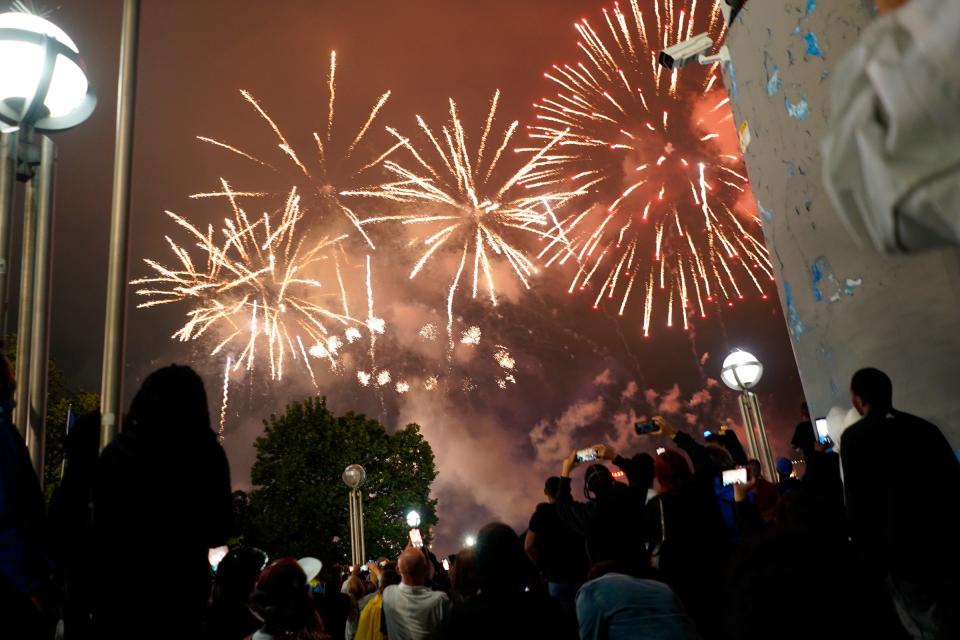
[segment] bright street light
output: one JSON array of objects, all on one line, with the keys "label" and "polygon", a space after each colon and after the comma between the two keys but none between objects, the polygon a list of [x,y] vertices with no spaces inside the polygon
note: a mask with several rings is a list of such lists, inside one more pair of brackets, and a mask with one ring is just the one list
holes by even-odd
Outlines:
[{"label": "bright street light", "polygon": [[96,97],[89,84],[77,46],[63,30],[40,16],[24,12],[7,12],[0,15],[0,120],[12,126],[28,125],[44,133],[72,128],[87,119],[96,105]]},{"label": "bright street light", "polygon": [[472,535],[467,535],[464,540],[464,545],[467,547],[471,547],[475,546],[476,542],[476,538]]},{"label": "bright street light", "polygon": [[777,477],[772,453],[769,444],[757,396],[751,391],[761,379],[763,372],[763,366],[756,357],[745,351],[738,349],[729,354],[722,363],[721,378],[728,387],[740,393],[739,401],[745,429],[750,456],[760,461],[763,474],[769,481],[774,481]]},{"label": "bright street light", "polygon": [[414,510],[407,512],[406,519],[407,524],[411,529],[419,527],[421,520],[419,513]]},{"label": "bright street light", "polygon": [[755,387],[763,375],[763,367],[756,357],[745,351],[738,349],[729,354],[723,362],[721,373],[721,380],[730,388],[737,391],[746,391]]}]

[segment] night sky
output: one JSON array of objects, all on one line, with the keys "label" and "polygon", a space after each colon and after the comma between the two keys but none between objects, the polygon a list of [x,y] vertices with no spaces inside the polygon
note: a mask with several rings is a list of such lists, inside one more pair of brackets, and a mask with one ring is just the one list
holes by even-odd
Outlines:
[{"label": "night sky", "polygon": [[[561,459],[572,449],[606,439],[629,451],[657,446],[631,435],[633,419],[662,412],[680,426],[697,431],[739,418],[735,395],[716,383],[723,355],[736,346],[754,352],[766,367],[758,390],[777,457],[783,455],[803,396],[777,296],[763,302],[755,293],[732,309],[724,308],[688,332],[656,322],[653,336],[644,340],[637,313],[617,317],[615,310],[593,310],[585,298],[567,296],[568,273],[541,271],[529,292],[501,277],[505,296],[496,309],[483,301],[458,300],[456,333],[476,324],[484,330],[480,345],[458,345],[448,358],[444,346],[445,277],[453,258],[440,255],[436,266],[414,282],[407,279],[412,262],[402,238],[385,238],[373,255],[377,315],[388,323],[378,356],[397,378],[409,379],[414,389],[406,394],[360,387],[352,373],[317,378],[334,409],[362,411],[385,420],[389,428],[414,421],[421,424],[438,458],[439,542],[445,547],[495,517],[522,528],[538,500],[544,477],[559,473]],[[416,113],[440,125],[449,96],[456,99],[465,125],[478,132],[494,89],[501,89],[500,123],[532,121],[534,101],[553,91],[541,74],[553,63],[576,59],[574,21],[585,15],[600,23],[601,1],[550,0],[420,1],[394,2],[144,0],[142,12],[130,247],[130,279],[148,274],[142,258],[172,262],[165,234],[186,245],[188,238],[163,213],[167,208],[201,225],[222,220],[226,213],[223,201],[188,199],[189,194],[217,189],[220,176],[239,187],[287,190],[282,172],[266,174],[243,160],[195,140],[198,134],[229,141],[279,164],[275,137],[238,93],[245,88],[258,98],[294,145],[310,150],[311,136],[325,118],[325,79],[330,49],[338,55],[338,124],[354,132],[381,92],[394,91],[370,135],[371,154],[390,144],[384,124],[412,132]],[[97,390],[99,383],[121,1],[117,0],[66,0],[50,17],[76,41],[101,102],[85,125],[56,137],[59,149],[51,352],[72,385]],[[189,309],[178,304],[139,311],[131,290],[128,313],[126,398],[153,368],[175,361],[193,364],[206,377],[212,412],[218,414],[223,361],[206,357],[212,342],[180,344],[169,339]],[[263,417],[316,390],[306,375],[291,368],[283,382],[272,382],[262,371],[233,379],[225,442],[236,487],[248,488],[255,439]],[[516,384],[501,390],[494,382],[503,373],[492,357],[501,344],[516,361]],[[441,388],[428,392],[415,383],[429,371],[443,371]],[[426,341],[417,333],[426,323],[437,326],[440,338]],[[364,249],[350,244],[358,274]],[[329,231],[310,227],[308,235]]]}]

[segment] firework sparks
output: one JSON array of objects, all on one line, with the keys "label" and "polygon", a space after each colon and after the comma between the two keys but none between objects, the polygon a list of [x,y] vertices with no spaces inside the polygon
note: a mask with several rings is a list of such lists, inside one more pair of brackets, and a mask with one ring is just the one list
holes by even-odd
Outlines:
[{"label": "firework sparks", "polygon": [[642,303],[644,335],[649,335],[655,300],[666,303],[666,325],[673,326],[676,314],[686,329],[690,312],[706,317],[706,304],[743,298],[743,286],[753,286],[766,298],[761,282],[772,280],[771,259],[758,235],[759,221],[751,203],[741,156],[724,151],[737,145],[729,103],[719,78],[719,66],[689,65],[671,73],[657,63],[657,50],[705,30],[719,43],[725,29],[717,0],[697,8],[697,0],[655,0],[645,14],[637,0],[630,0],[628,9],[603,10],[606,28],[595,29],[586,18],[576,24],[583,60],[574,65],[555,65],[545,76],[559,89],[556,95],[537,103],[537,123],[528,130],[539,146],[524,150],[535,154],[535,166],[519,183],[592,194],[592,206],[571,213],[558,222],[561,230],[545,243],[538,257],[548,266],[570,263],[576,267],[569,292],[590,290],[594,309],[607,300],[623,315],[631,298]]},{"label": "firework sparks", "polygon": [[[226,352],[234,370],[243,367],[251,371],[259,359],[267,359],[271,379],[281,380],[288,362],[300,362],[316,385],[310,357],[326,359],[334,369],[337,365],[336,355],[342,343],[336,331],[348,332],[363,324],[340,310],[348,308],[346,294],[329,294],[322,290],[321,282],[310,275],[320,270],[322,265],[333,269],[340,279],[340,265],[335,250],[342,237],[325,237],[309,245],[296,228],[304,216],[296,188],[291,190],[279,215],[250,219],[225,180],[220,180],[233,214],[226,219],[218,237],[211,224],[204,232],[180,216],[168,211],[167,215],[190,234],[202,254],[202,262],[195,261],[190,252],[167,237],[167,242],[177,259],[178,265],[169,267],[150,259],[144,260],[154,275],[134,280],[136,294],[147,299],[137,306],[143,308],[175,303],[190,305],[186,322],[172,337],[182,341],[196,340],[206,335],[215,335],[217,342],[210,355]],[[225,374],[224,401],[225,406],[228,382]]]},{"label": "firework sparks", "polygon": [[505,150],[510,144],[518,126],[516,120],[507,126],[497,145],[490,144],[500,95],[498,90],[494,96],[474,154],[454,101],[449,101],[450,122],[436,132],[420,116],[416,117],[420,132],[429,143],[421,150],[394,128],[387,128],[410,158],[407,166],[394,159],[383,159],[382,166],[394,177],[393,181],[368,189],[345,191],[344,195],[363,196],[416,205],[421,211],[409,214],[371,217],[362,221],[362,226],[396,220],[406,225],[428,226],[431,230],[418,243],[422,252],[408,276],[415,279],[440,249],[449,249],[459,257],[457,270],[448,289],[448,336],[452,330],[454,298],[463,279],[469,279],[472,298],[476,298],[480,289],[485,288],[492,304],[498,304],[493,259],[499,258],[508,265],[511,273],[528,289],[536,269],[533,259],[511,239],[522,231],[554,242],[558,230],[544,211],[549,202],[567,199],[569,195],[553,193],[532,197],[520,183],[531,178],[531,172],[558,140],[548,143],[517,171],[502,182],[495,180]]},{"label": "firework sparks", "polygon": [[[291,168],[300,193],[309,198],[307,208],[312,211],[339,213],[373,250],[375,245],[360,223],[359,217],[348,205],[341,192],[349,188],[356,188],[367,171],[379,165],[402,145],[397,142],[373,159],[364,158],[357,151],[363,144],[369,131],[389,99],[391,91],[383,93],[370,110],[363,124],[355,134],[342,134],[335,125],[337,59],[335,52],[331,52],[327,86],[328,92],[327,113],[323,123],[323,133],[312,132],[316,148],[308,154],[295,150],[281,129],[256,98],[249,91],[241,90],[241,95],[274,134],[284,162]],[[199,140],[233,154],[275,172],[280,172],[280,167],[234,145],[208,136],[198,136]],[[268,191],[250,191],[242,194],[251,197],[265,197],[277,195]],[[195,194],[195,197],[223,197],[228,194],[221,192]]]}]

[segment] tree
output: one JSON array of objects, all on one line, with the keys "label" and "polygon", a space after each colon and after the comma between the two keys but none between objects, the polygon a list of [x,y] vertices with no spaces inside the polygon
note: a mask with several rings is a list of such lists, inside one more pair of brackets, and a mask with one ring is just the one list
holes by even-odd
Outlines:
[{"label": "tree", "polygon": [[424,532],[436,522],[436,500],[430,498],[430,487],[437,474],[432,450],[416,424],[410,424],[390,435],[378,421],[351,412],[337,417],[328,409],[325,398],[312,398],[300,403],[292,403],[282,416],[272,415],[265,423],[265,433],[254,442],[258,457],[250,475],[255,488],[248,496],[235,496],[235,504],[244,513],[238,513],[238,521],[245,543],[262,547],[272,555],[317,556],[326,563],[346,562],[350,555],[348,512],[348,490],[340,477],[348,464],[361,464],[368,474],[363,487],[365,542],[368,557],[396,557],[407,543],[408,532],[404,517],[410,508],[420,512]]}]

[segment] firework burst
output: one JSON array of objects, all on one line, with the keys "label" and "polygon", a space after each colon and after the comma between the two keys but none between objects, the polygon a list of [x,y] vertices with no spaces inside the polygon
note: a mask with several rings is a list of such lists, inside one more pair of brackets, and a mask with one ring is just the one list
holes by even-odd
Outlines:
[{"label": "firework burst", "polygon": [[497,290],[492,262],[497,257],[507,264],[511,273],[528,289],[536,269],[533,259],[513,239],[516,234],[532,234],[552,242],[558,242],[556,220],[551,218],[549,203],[570,197],[558,192],[533,196],[521,184],[560,138],[548,143],[518,170],[502,181],[498,180],[500,162],[518,127],[518,121],[512,122],[495,142],[491,140],[500,94],[498,90],[493,96],[484,127],[473,152],[453,99],[449,100],[449,122],[436,132],[418,115],[416,120],[427,143],[421,150],[394,128],[386,128],[407,154],[409,163],[387,158],[381,164],[395,179],[373,188],[350,191],[343,194],[376,198],[412,205],[413,213],[372,217],[363,221],[362,225],[392,221],[429,228],[425,238],[416,241],[422,252],[408,276],[414,280],[440,249],[449,250],[458,257],[456,270],[447,289],[448,335],[452,338],[453,307],[455,297],[462,280],[468,279],[472,297],[476,299],[479,289],[485,289],[492,304],[497,305]]},{"label": "firework burst", "polygon": [[[172,337],[181,341],[193,341],[209,334],[216,342],[209,355],[223,354],[235,369],[252,370],[259,359],[267,360],[271,379],[282,380],[288,361],[299,362],[317,384],[310,358],[326,360],[333,369],[337,367],[337,355],[346,342],[356,341],[365,322],[351,318],[340,264],[339,245],[344,236],[325,237],[309,245],[296,227],[304,217],[296,187],[291,190],[279,215],[249,219],[226,180],[220,182],[232,209],[218,235],[211,224],[204,232],[176,213],[165,213],[189,233],[203,257],[197,262],[186,248],[165,237],[178,263],[171,268],[149,258],[144,261],[154,274],[134,281],[137,295],[147,299],[138,305],[139,309],[174,303],[190,305],[186,322]],[[310,275],[325,269],[335,275],[337,285],[326,286]]]},{"label": "firework burst", "polygon": [[[357,132],[345,135],[335,127],[337,58],[335,52],[331,52],[327,82],[327,113],[320,130],[312,133],[315,148],[308,153],[297,151],[274,120],[250,92],[241,89],[241,95],[253,108],[261,119],[273,132],[283,161],[288,169],[293,169],[293,180],[298,186],[300,193],[309,198],[307,209],[324,213],[334,212],[340,214],[364,240],[371,250],[375,248],[373,241],[365,231],[358,216],[348,205],[341,192],[349,188],[356,188],[367,171],[377,166],[402,145],[398,142],[373,159],[365,158],[358,151],[362,146],[369,131],[391,95],[390,91],[383,93],[375,103]],[[225,150],[274,172],[279,172],[280,168],[239,147],[220,140],[204,136],[197,136],[201,141]],[[241,194],[248,197],[266,197],[277,195],[267,191],[249,191]],[[193,197],[226,197],[227,193],[219,192],[196,194]]]},{"label": "firework burst", "polygon": [[577,268],[568,290],[589,291],[594,308],[608,300],[622,316],[632,300],[642,304],[643,332],[648,337],[655,310],[665,303],[666,325],[673,326],[677,315],[686,329],[692,313],[705,318],[707,304],[742,299],[744,287],[755,287],[765,299],[763,283],[773,279],[768,253],[757,236],[759,228],[733,126],[729,100],[721,82],[719,64],[708,66],[694,64],[671,71],[657,64],[657,50],[706,30],[719,43],[726,28],[717,1],[653,0],[642,11],[638,0],[630,0],[628,9],[615,3],[612,11],[603,10],[604,25],[597,31],[586,18],[576,23],[582,60],[574,65],[556,65],[544,75],[559,89],[556,95],[536,103],[537,123],[529,128],[536,165],[518,181],[524,186],[558,188],[577,194],[589,194],[590,207],[575,209],[560,221],[561,232],[546,242],[538,257],[548,265],[571,263]]}]

